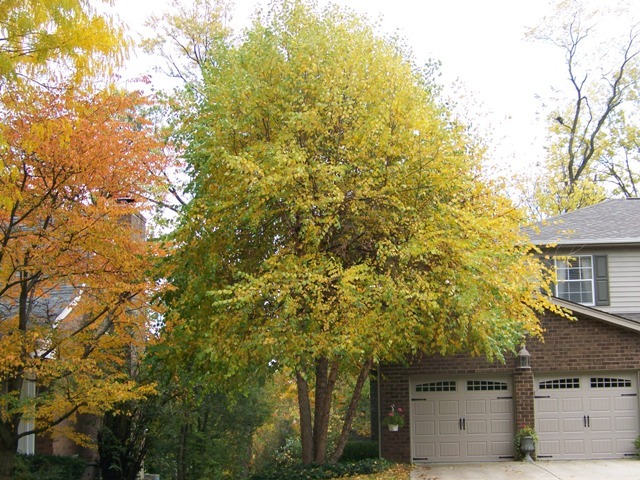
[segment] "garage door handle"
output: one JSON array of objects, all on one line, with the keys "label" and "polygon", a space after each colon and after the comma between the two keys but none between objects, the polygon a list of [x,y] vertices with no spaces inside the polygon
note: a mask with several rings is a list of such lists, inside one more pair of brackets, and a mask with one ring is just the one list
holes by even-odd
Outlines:
[{"label": "garage door handle", "polygon": [[587,427],[591,428],[590,427],[590,416],[587,416]]},{"label": "garage door handle", "polygon": [[466,430],[466,419],[464,418],[463,417],[462,422],[463,430],[467,431]]},{"label": "garage door handle", "polygon": [[462,418],[460,418],[459,421],[459,430],[462,430]]},{"label": "garage door handle", "polygon": [[587,425],[587,417],[585,416],[583,416],[583,425],[586,429]]}]

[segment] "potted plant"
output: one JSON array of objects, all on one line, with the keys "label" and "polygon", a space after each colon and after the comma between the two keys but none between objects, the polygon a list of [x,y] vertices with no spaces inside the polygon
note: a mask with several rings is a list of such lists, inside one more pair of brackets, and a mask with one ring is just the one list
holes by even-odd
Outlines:
[{"label": "potted plant", "polygon": [[402,415],[401,415],[403,411],[401,407],[396,409],[395,404],[391,404],[391,409],[387,416],[383,419],[382,424],[388,426],[390,431],[396,431],[404,425],[404,419]]},{"label": "potted plant", "polygon": [[515,459],[518,460],[533,461],[531,454],[535,454],[536,445],[538,441],[538,436],[534,428],[523,424],[516,434],[514,439],[515,453]]}]

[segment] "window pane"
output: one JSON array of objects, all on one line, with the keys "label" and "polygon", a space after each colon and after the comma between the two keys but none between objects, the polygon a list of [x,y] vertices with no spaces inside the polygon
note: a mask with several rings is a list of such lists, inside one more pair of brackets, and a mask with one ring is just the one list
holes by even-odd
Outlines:
[{"label": "window pane", "polygon": [[557,284],[557,296],[570,301],[583,304],[593,304],[594,300],[593,295],[593,279],[592,256],[578,256],[578,257],[562,260],[556,260]]}]

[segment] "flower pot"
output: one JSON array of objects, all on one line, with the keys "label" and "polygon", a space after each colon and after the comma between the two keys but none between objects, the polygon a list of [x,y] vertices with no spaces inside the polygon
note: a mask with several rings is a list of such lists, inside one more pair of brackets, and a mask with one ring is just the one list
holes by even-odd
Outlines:
[{"label": "flower pot", "polygon": [[534,452],[535,448],[533,437],[529,436],[525,436],[521,438],[520,445],[520,449],[524,456],[524,461],[532,462],[533,460],[530,454]]},{"label": "flower pot", "polygon": [[399,427],[398,425],[388,424],[389,431],[397,432]]}]

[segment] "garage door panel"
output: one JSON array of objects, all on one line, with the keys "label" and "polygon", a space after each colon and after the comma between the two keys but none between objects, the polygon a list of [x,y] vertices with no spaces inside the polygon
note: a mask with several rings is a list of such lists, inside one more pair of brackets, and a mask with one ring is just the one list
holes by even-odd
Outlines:
[{"label": "garage door panel", "polygon": [[550,455],[552,456],[560,454],[560,442],[557,440],[544,440],[540,439],[538,444],[539,448],[538,455]]},{"label": "garage door panel", "polygon": [[635,437],[630,437],[626,438],[617,438],[616,441],[616,452],[621,452],[623,453],[635,449],[634,443],[635,441]]},{"label": "garage door panel", "polygon": [[639,432],[639,423],[637,389],[637,372],[624,372],[615,374],[550,375],[536,378],[535,403],[536,427],[540,436],[538,456],[573,459],[590,458],[596,459],[617,458],[633,454],[635,449],[633,443]]},{"label": "garage door panel", "polygon": [[578,397],[572,397],[570,398],[563,398],[561,403],[562,407],[562,412],[567,413],[584,412],[583,399]]},{"label": "garage door panel", "polygon": [[474,400],[472,401],[466,401],[466,414],[472,415],[475,414],[486,414],[486,400]]},{"label": "garage door panel", "polygon": [[563,427],[562,432],[567,433],[576,433],[583,432],[584,428],[584,424],[583,417],[578,418],[562,418],[562,425]]},{"label": "garage door panel", "polygon": [[460,458],[460,444],[456,442],[457,443],[447,442],[439,442],[440,452],[440,457],[445,458],[449,457],[450,458]]},{"label": "garage door panel", "polygon": [[636,412],[638,407],[638,400],[636,396],[618,396],[620,397],[615,397],[613,403],[614,411],[619,412]]},{"label": "garage door panel", "polygon": [[411,422],[412,448],[414,460],[436,462],[494,461],[513,455],[514,415],[511,387],[505,380],[475,378],[454,380],[450,379],[412,381],[412,400]]},{"label": "garage door panel", "polygon": [[472,441],[466,443],[467,450],[466,452],[468,457],[485,457],[488,455],[487,446],[487,442],[484,441],[480,442],[476,442]]},{"label": "garage door panel", "polygon": [[563,441],[564,448],[564,452],[568,455],[574,455],[578,454],[581,455],[585,453],[585,444],[584,440],[574,439],[570,440]]},{"label": "garage door panel", "polygon": [[490,400],[490,412],[493,414],[510,414],[513,410],[513,401],[511,398],[501,399],[494,399]]},{"label": "garage door panel", "polygon": [[491,454],[495,457],[508,457],[513,455],[513,442],[505,441],[499,442],[490,442],[491,448]]},{"label": "garage door panel", "polygon": [[420,458],[432,458],[436,456],[436,441],[426,442],[422,442],[418,443],[414,446],[415,452],[415,457]]},{"label": "garage door panel", "polygon": [[614,452],[613,443],[612,439],[604,439],[600,440],[593,440],[591,443],[591,449],[592,453],[597,454],[608,454]]},{"label": "garage door panel", "polygon": [[589,402],[590,406],[590,411],[594,412],[595,411],[607,411],[607,412],[611,410],[611,397],[598,397],[596,398],[591,398]]},{"label": "garage door panel", "polygon": [[590,418],[589,425],[592,432],[613,432],[614,430],[611,423],[611,418],[605,417],[598,418],[591,416]]},{"label": "garage door panel", "polygon": [[435,401],[422,401],[420,402],[415,402],[412,406],[414,410],[415,415],[434,415],[435,411]]},{"label": "garage door panel", "polygon": [[493,434],[510,434],[513,430],[513,421],[509,419],[494,419],[490,421],[490,432]]},{"label": "garage door panel", "polygon": [[615,419],[615,430],[619,432],[635,432],[637,429],[636,421],[637,423],[637,417],[631,416],[627,417],[617,416]]},{"label": "garage door panel", "polygon": [[559,410],[559,403],[558,399],[554,398],[540,398],[538,405],[538,412],[543,413],[557,413]]},{"label": "garage door panel", "polygon": [[540,419],[538,429],[539,433],[560,433],[560,422],[559,418],[552,418],[550,419]]},{"label": "garage door panel", "polygon": [[438,433],[441,435],[458,435],[460,431],[459,426],[459,420],[439,420],[438,423]]},{"label": "garage door panel", "polygon": [[487,434],[487,422],[484,420],[466,420],[466,433],[469,435],[483,435],[483,436]]},{"label": "garage door panel", "polygon": [[457,400],[451,401],[442,401],[442,400],[438,402],[438,414],[440,415],[459,414],[459,403]]},{"label": "garage door panel", "polygon": [[415,433],[417,435],[433,435],[436,433],[435,422],[433,421],[414,421]]}]

